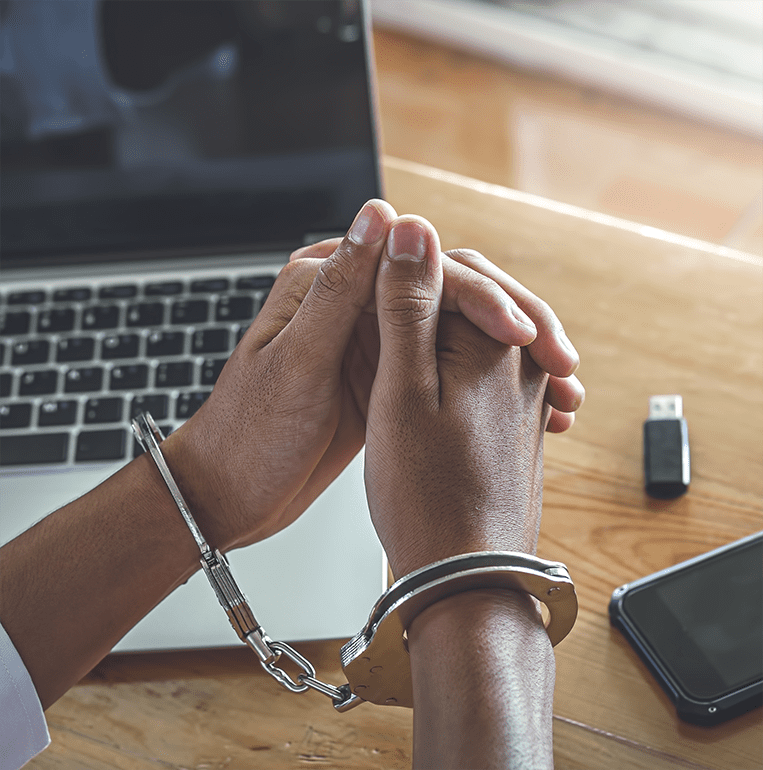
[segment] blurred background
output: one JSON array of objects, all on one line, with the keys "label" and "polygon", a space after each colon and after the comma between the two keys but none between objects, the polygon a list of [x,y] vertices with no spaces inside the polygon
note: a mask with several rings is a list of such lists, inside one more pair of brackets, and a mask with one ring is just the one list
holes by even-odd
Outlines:
[{"label": "blurred background", "polygon": [[372,0],[383,151],[391,155],[763,256],[763,0],[433,0]]}]

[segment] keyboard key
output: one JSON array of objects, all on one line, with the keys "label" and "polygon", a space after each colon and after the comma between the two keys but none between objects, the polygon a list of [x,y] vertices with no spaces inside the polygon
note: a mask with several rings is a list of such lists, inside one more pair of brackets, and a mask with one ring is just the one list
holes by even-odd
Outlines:
[{"label": "keyboard key", "polygon": [[12,352],[12,364],[20,366],[35,364],[46,363],[48,359],[50,346],[47,340],[27,340],[13,345]]},{"label": "keyboard key", "polygon": [[222,358],[217,359],[208,359],[203,362],[201,369],[201,384],[206,385],[213,386],[216,382],[222,369],[228,359]]},{"label": "keyboard key", "polygon": [[39,304],[45,302],[47,294],[44,290],[31,290],[29,291],[12,292],[7,296],[7,303],[10,305],[16,305],[21,304],[28,305]]},{"label": "keyboard key", "polygon": [[101,358],[106,359],[136,358],[138,356],[139,342],[139,337],[135,334],[124,334],[122,335],[112,335],[104,338],[101,345]]},{"label": "keyboard key", "polygon": [[107,306],[95,306],[86,308],[83,313],[82,320],[82,330],[114,328],[118,326],[119,322],[119,314],[120,308],[114,304]]},{"label": "keyboard key", "polygon": [[49,464],[65,462],[67,458],[69,441],[68,433],[37,433],[29,435],[12,435],[4,436],[0,442],[0,465],[7,466],[33,464]]},{"label": "keyboard key", "polygon": [[100,431],[81,431],[77,438],[75,461],[92,461],[117,460],[125,457],[126,447],[126,431],[122,429],[113,429]]},{"label": "keyboard key", "polygon": [[103,379],[103,369],[99,367],[84,367],[86,368],[71,369],[66,372],[65,379],[65,392],[69,393],[80,392],[88,392],[101,390]]},{"label": "keyboard key", "polygon": [[139,326],[143,327],[161,325],[164,320],[164,305],[158,301],[154,303],[141,303],[127,307],[126,326]]},{"label": "keyboard key", "polygon": [[161,388],[182,386],[191,384],[193,376],[193,365],[191,361],[176,361],[170,362],[160,363],[156,370],[155,386]]},{"label": "keyboard key", "polygon": [[56,361],[60,363],[64,362],[85,361],[92,360],[94,356],[95,344],[95,339],[88,337],[60,339],[57,346]]},{"label": "keyboard key", "polygon": [[122,299],[136,297],[138,289],[136,285],[132,284],[124,284],[120,285],[114,285],[100,288],[98,295],[100,299]]},{"label": "keyboard key", "polygon": [[244,336],[248,330],[249,326],[240,326],[236,333],[236,344],[238,344]]},{"label": "keyboard key", "polygon": [[[0,428],[5,429],[20,428],[24,428],[29,426],[31,422],[31,404],[27,403],[14,403],[0,406]],[[7,437],[3,437],[0,441],[4,442]]]},{"label": "keyboard key", "polygon": [[53,302],[80,302],[89,300],[92,295],[92,290],[87,287],[74,287],[72,288],[56,290],[53,295]]},{"label": "keyboard key", "polygon": [[192,337],[192,353],[204,353],[227,352],[229,344],[229,333],[227,329],[223,328],[205,329],[196,331]]},{"label": "keyboard key", "polygon": [[135,418],[140,412],[149,412],[155,420],[165,419],[168,415],[169,407],[169,398],[165,395],[144,395],[137,396],[131,401],[130,414],[131,418]]},{"label": "keyboard key", "polygon": [[253,297],[248,296],[227,296],[221,298],[218,302],[215,311],[215,321],[228,321],[249,320],[253,318],[255,314]]},{"label": "keyboard key", "polygon": [[0,343],[0,365],[1,365],[4,358],[5,350],[5,344],[1,342]]},{"label": "keyboard key", "polygon": [[28,333],[30,327],[31,317],[30,313],[25,311],[10,311],[0,315],[0,335],[15,335]]},{"label": "keyboard key", "polygon": [[41,404],[38,413],[38,425],[44,427],[70,425],[75,423],[77,416],[78,406],[78,402],[74,400],[65,400],[61,401],[48,401]]},{"label": "keyboard key", "polygon": [[95,423],[118,422],[122,420],[123,404],[123,399],[119,397],[112,398],[99,398],[89,399],[85,405],[84,422],[90,424]]},{"label": "keyboard key", "polygon": [[229,289],[229,280],[225,278],[212,278],[193,281],[189,290],[193,293],[209,293],[224,292]]},{"label": "keyboard key", "polygon": [[148,382],[148,366],[143,364],[128,365],[115,367],[111,370],[110,383],[110,390],[123,390],[142,389],[146,387]]},{"label": "keyboard key", "polygon": [[0,397],[7,397],[11,395],[12,389],[12,375],[9,373],[2,373],[0,376]]},{"label": "keyboard key", "polygon": [[23,396],[40,395],[52,394],[56,392],[58,383],[58,370],[39,370],[22,373],[19,386],[19,394]]},{"label": "keyboard key", "polygon": [[189,392],[180,394],[177,398],[176,403],[176,419],[183,420],[190,418],[200,408],[210,395],[210,392]]},{"label": "keyboard key", "polygon": [[209,303],[205,300],[189,300],[185,301],[179,301],[173,304],[171,314],[171,324],[185,324],[203,322],[207,321],[209,307]]},{"label": "keyboard key", "polygon": [[147,340],[146,353],[147,357],[177,355],[184,353],[185,334],[182,332],[161,332],[157,331],[150,334]]},{"label": "keyboard key", "polygon": [[246,290],[253,291],[263,289],[268,289],[272,287],[275,281],[275,277],[271,275],[255,275],[242,277],[237,280],[236,287],[239,290]]},{"label": "keyboard key", "polygon": [[75,322],[75,313],[73,308],[54,308],[39,313],[37,323],[37,331],[41,333],[70,331],[74,328]]},{"label": "keyboard key", "polygon": [[166,281],[164,282],[157,282],[146,284],[144,291],[145,296],[169,296],[183,293],[184,287],[180,281]]}]

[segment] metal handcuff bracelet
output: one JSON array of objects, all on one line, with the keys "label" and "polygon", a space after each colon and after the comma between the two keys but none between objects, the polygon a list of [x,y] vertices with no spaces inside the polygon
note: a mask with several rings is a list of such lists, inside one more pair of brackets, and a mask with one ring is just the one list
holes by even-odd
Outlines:
[{"label": "metal handcuff bracelet", "polygon": [[[365,701],[381,705],[413,706],[410,665],[405,630],[416,616],[434,602],[462,591],[481,588],[503,588],[525,591],[547,606],[548,612],[546,631],[553,646],[568,634],[575,622],[578,606],[574,585],[564,564],[513,552],[480,552],[451,557],[419,569],[396,581],[377,601],[364,628],[340,649],[341,666],[349,682],[338,687],[318,680],[314,666],[287,643],[272,640],[256,620],[248,602],[236,583],[225,556],[209,546],[199,529],[169,469],[159,446],[164,437],[149,413],[141,413],[131,423],[137,439],[154,461],[200,551],[200,563],[235,632],[257,655],[263,668],[286,688],[298,694],[312,688],[330,697],[335,709],[343,713]],[[276,664],[283,655],[303,670],[296,680]]]}]

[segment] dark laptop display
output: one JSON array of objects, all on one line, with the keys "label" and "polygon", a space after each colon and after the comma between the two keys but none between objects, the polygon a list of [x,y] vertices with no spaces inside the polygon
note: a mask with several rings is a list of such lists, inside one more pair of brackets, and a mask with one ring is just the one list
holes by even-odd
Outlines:
[{"label": "dark laptop display", "polygon": [[105,254],[134,259],[186,253],[261,251],[268,248],[298,246],[306,234],[342,233],[363,201],[379,192],[369,95],[368,66],[359,3],[315,0],[280,2],[200,0],[162,2],[141,0],[75,1],[12,0],[0,3],[3,40],[0,113],[3,267],[102,259]]}]

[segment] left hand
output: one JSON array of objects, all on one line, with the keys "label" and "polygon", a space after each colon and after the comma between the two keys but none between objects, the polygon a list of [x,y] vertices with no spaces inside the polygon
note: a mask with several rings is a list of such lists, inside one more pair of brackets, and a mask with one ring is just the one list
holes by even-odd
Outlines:
[{"label": "left hand", "polygon": [[294,261],[285,266],[271,290],[268,299],[224,367],[210,397],[193,417],[165,440],[163,447],[170,467],[209,543],[223,551],[247,545],[272,535],[294,521],[352,459],[364,442],[365,420],[358,410],[349,382],[354,368],[350,342],[361,312],[373,296],[377,267],[395,211],[387,204],[378,200],[365,204],[348,233],[328,259]]}]

